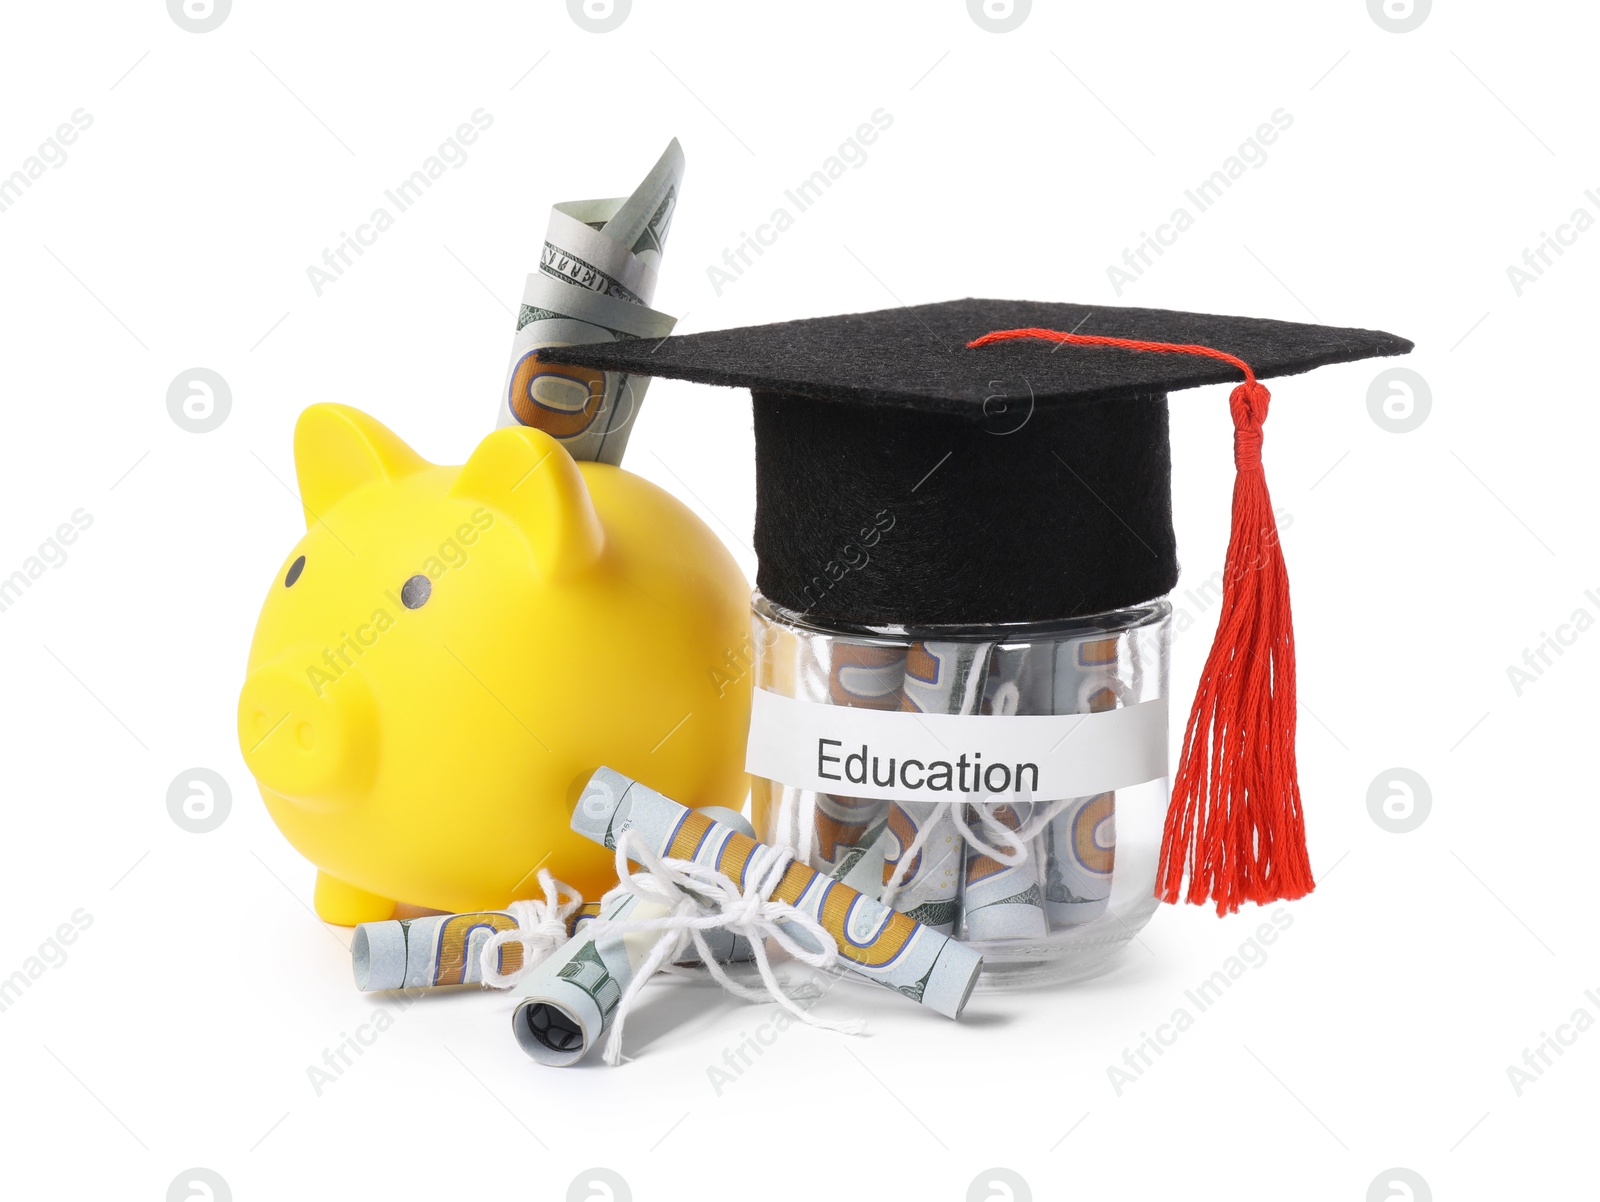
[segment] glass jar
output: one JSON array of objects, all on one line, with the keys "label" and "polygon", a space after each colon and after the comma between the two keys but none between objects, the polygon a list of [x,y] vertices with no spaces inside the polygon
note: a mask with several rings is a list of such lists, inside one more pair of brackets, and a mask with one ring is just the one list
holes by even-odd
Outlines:
[{"label": "glass jar", "polygon": [[1156,910],[1154,888],[1168,797],[1167,709],[1170,606],[1165,600],[1061,622],[973,627],[856,627],[827,624],[775,605],[758,592],[753,601],[756,694],[750,748],[754,824],[764,841],[787,847],[813,867],[979,949],[986,963],[979,987],[1002,988],[1079,979],[1105,970]]}]

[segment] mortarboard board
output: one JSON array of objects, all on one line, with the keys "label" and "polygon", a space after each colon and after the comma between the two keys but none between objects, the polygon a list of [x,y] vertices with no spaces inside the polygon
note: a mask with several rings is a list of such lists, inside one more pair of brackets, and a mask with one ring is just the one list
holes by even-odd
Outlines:
[{"label": "mortarboard board", "polygon": [[1295,681],[1287,580],[1259,456],[1269,394],[1257,379],[1412,350],[1409,341],[1378,331],[1148,309],[970,299],[676,337],[554,348],[541,352],[540,361],[749,388],[753,393],[756,447],[758,588],[772,602],[826,623],[903,627],[999,625],[1084,617],[1161,598],[1176,584],[1167,392],[1244,378],[1230,396],[1238,471],[1219,628],[1191,713],[1168,820],[1158,892],[1175,901],[1187,866],[1190,902],[1216,898],[1220,911],[1310,890],[1294,757]]},{"label": "mortarboard board", "polygon": [[[1235,367],[1207,358],[1017,340],[970,350],[965,344],[993,330],[1026,327],[1220,348],[1249,363],[1259,378],[1303,372],[1322,365],[1410,351],[1410,342],[1382,332],[1156,310],[984,300],[968,300],[674,337],[551,349],[541,359],[751,389],[755,396],[758,586],[772,602],[828,620],[865,624],[988,624],[1078,617],[1144,602],[1171,591],[1178,569],[1172,526],[1166,392],[1240,378]],[[893,525],[868,549],[859,546],[876,521]],[[869,560],[831,581],[826,569],[861,559]]]}]

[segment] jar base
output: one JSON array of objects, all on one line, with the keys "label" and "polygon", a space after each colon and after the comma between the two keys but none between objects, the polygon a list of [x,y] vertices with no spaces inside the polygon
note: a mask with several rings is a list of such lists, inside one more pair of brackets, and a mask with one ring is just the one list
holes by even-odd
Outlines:
[{"label": "jar base", "polygon": [[997,992],[1063,984],[1093,978],[1112,969],[1125,949],[1159,906],[1159,901],[1153,897],[1120,915],[1107,915],[1076,929],[1036,940],[990,941],[963,941],[984,957],[984,967],[975,987],[980,992]]}]

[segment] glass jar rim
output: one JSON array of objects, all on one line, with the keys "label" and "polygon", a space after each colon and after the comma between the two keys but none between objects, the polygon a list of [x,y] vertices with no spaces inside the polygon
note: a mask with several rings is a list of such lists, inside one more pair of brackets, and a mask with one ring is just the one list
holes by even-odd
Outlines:
[{"label": "glass jar rim", "polygon": [[891,624],[871,625],[822,618],[783,607],[756,590],[752,592],[751,610],[763,618],[821,635],[843,635],[895,644],[910,640],[969,641],[999,643],[1056,640],[1100,633],[1119,632],[1163,622],[1172,612],[1170,601],[1162,598],[1132,606],[1072,618],[1008,623],[908,625]]}]

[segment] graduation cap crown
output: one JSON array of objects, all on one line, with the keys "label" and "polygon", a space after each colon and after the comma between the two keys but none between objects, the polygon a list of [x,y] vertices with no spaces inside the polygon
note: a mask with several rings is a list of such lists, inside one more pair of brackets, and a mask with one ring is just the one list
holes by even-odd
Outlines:
[{"label": "graduation cap crown", "polygon": [[1219,624],[1186,728],[1165,831],[1157,890],[1163,900],[1215,901],[1218,910],[1303,895],[1312,888],[1295,758],[1296,682],[1288,580],[1259,452],[1270,395],[1259,379],[1411,350],[1412,343],[1384,332],[1154,310],[985,300],[967,300],[664,339],[550,349],[541,360],[751,388],[756,435],[758,588],[772,601],[825,622],[917,628],[1021,623],[1087,616],[1161,598],[1177,581],[1166,392],[1244,378],[1230,393],[1237,471]]}]

